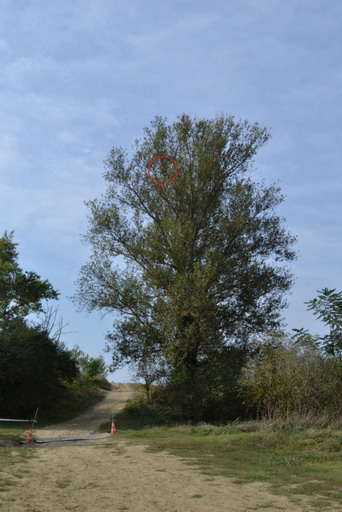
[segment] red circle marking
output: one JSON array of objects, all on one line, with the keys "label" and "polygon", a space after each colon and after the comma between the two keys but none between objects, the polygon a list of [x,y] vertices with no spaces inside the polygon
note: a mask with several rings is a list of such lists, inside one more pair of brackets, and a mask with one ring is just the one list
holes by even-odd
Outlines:
[{"label": "red circle marking", "polygon": [[[153,182],[158,185],[168,185],[170,184],[177,178],[178,174],[178,166],[176,162],[171,157],[167,156],[160,155],[152,159],[149,163],[147,167],[148,171],[148,178]],[[154,161],[161,158],[165,158],[170,160],[173,164],[175,168],[175,174],[173,178],[168,182],[162,183],[157,182],[152,178],[150,170],[151,170],[151,166]]]}]

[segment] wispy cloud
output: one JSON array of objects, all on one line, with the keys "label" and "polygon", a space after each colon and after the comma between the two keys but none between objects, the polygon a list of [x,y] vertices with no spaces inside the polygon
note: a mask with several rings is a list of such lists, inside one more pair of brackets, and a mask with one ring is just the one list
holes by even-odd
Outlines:
[{"label": "wispy cloud", "polygon": [[[0,39],[0,125],[0,230],[15,229],[23,263],[40,271],[69,295],[80,264],[85,262],[87,251],[79,242],[79,233],[86,230],[86,210],[83,201],[100,195],[104,190],[102,163],[113,144],[129,147],[155,113],[166,115],[172,120],[183,111],[200,116],[212,116],[224,112],[271,127],[273,138],[256,158],[257,175],[269,182],[278,180],[287,197],[280,209],[292,231],[299,235],[298,248],[303,256],[293,265],[298,279],[291,298],[288,321],[296,326],[301,315],[309,328],[312,315],[306,312],[303,301],[322,285],[342,287],[340,258],[341,250],[341,171],[340,114],[342,73],[341,60],[342,38],[340,28],[342,5],[338,2],[270,2],[266,0],[225,1],[177,0],[172,2],[105,0],[90,3],[83,0],[51,2],[13,2],[1,0]],[[85,349],[98,352],[100,343],[93,349],[93,339],[105,331],[97,321],[88,319],[82,335]],[[62,306],[71,316],[66,321],[82,326],[70,303],[63,297]]]}]

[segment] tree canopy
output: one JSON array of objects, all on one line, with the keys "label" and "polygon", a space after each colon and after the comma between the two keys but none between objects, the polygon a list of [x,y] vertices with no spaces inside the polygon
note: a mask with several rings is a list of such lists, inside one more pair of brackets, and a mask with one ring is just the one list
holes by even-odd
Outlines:
[{"label": "tree canopy", "polygon": [[16,318],[23,318],[32,313],[37,313],[43,311],[42,301],[45,299],[57,299],[59,294],[47,280],[43,280],[35,273],[31,271],[23,271],[18,264],[18,254],[16,248],[18,244],[13,241],[13,232],[9,233],[6,231],[0,239],[0,328],[11,321]]},{"label": "tree canopy", "polygon": [[[90,221],[85,240],[92,248],[91,260],[81,269],[75,301],[83,308],[117,314],[112,331],[106,335],[113,352],[113,369],[125,363],[137,364],[146,354],[175,370],[184,370],[187,375],[192,375],[198,366],[233,343],[240,345],[246,344],[250,335],[270,329],[279,324],[281,310],[287,305],[283,295],[291,288],[292,275],[284,263],[296,258],[292,247],[297,239],[283,227],[283,219],[273,211],[283,200],[279,187],[254,182],[251,177],[253,158],[259,149],[269,138],[268,131],[257,124],[237,122],[231,117],[220,116],[214,119],[197,119],[183,114],[172,124],[157,116],[145,130],[144,138],[136,141],[132,154],[119,147],[111,149],[104,174],[107,190],[103,197],[86,202],[90,212]],[[147,164],[158,155],[171,156],[178,163],[179,175],[170,185],[157,185],[147,178]],[[174,176],[174,167],[168,159],[157,159],[151,169],[156,182],[168,182]]]}]

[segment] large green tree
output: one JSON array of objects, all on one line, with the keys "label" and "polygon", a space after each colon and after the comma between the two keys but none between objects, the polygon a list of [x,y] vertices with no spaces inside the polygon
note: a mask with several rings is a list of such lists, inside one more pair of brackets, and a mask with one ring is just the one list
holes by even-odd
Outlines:
[{"label": "large green tree", "polygon": [[[191,379],[199,365],[222,352],[230,343],[245,344],[251,333],[262,332],[278,325],[281,311],[286,305],[283,295],[291,288],[292,276],[283,263],[296,258],[292,247],[296,239],[283,227],[283,220],[273,210],[283,199],[278,186],[254,183],[251,176],[253,157],[270,136],[259,124],[235,122],[233,118],[221,116],[214,119],[196,119],[183,114],[170,126],[164,118],[156,117],[145,131],[144,139],[137,140],[131,155],[121,148],[113,148],[109,155],[104,174],[108,189],[102,197],[86,203],[90,210],[90,225],[84,240],[92,247],[92,259],[81,269],[75,301],[83,308],[117,313],[112,332],[106,335],[113,351],[113,369],[124,363],[136,363],[147,353],[158,358],[171,369]],[[161,155],[168,156],[177,162],[179,169],[178,177],[169,185],[158,185],[148,178],[147,167],[151,159]],[[164,158],[155,160],[151,167],[151,176],[157,183],[166,183],[172,180],[176,170],[171,161]]]}]

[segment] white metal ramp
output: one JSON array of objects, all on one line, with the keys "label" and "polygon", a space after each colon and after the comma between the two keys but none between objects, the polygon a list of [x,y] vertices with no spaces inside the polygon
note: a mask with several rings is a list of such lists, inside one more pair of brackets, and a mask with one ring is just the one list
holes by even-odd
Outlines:
[{"label": "white metal ramp", "polygon": [[69,441],[84,440],[99,439],[104,438],[110,436],[110,434],[108,433],[103,433],[101,434],[92,435],[84,436],[78,436],[64,437],[42,438],[36,438],[35,437],[34,442],[39,443],[60,442],[58,441]]}]

